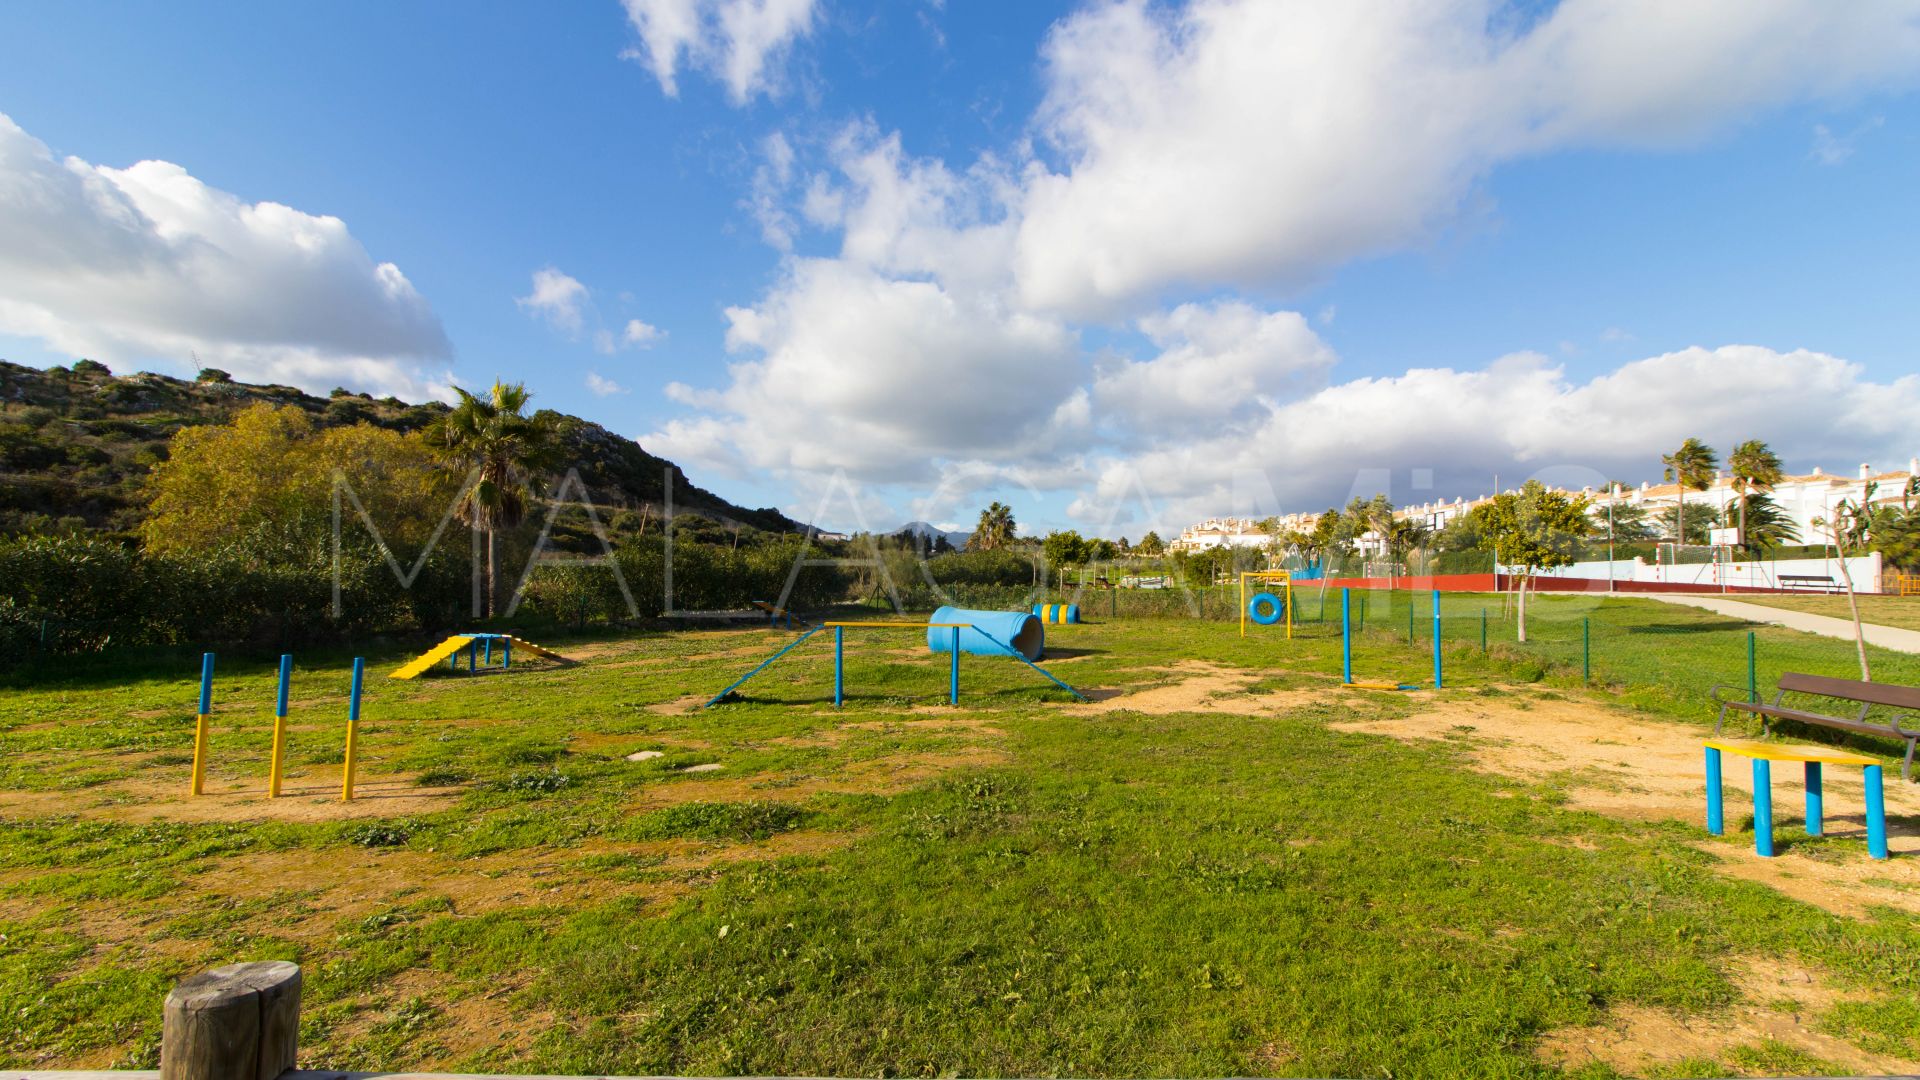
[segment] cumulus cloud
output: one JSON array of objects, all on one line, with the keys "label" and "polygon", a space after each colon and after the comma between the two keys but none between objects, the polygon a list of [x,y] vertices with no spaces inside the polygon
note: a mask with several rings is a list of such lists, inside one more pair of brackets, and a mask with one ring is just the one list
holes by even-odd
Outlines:
[{"label": "cumulus cloud", "polygon": [[596,372],[589,372],[585,379],[585,383],[590,393],[597,397],[606,397],[630,393],[628,389],[611,379],[603,376]]},{"label": "cumulus cloud", "polygon": [[552,328],[577,338],[583,327],[583,309],[589,298],[589,291],[581,282],[550,265],[536,271],[532,276],[532,288],[528,295],[516,299],[516,303],[524,310],[548,323]]},{"label": "cumulus cloud", "polygon": [[267,202],[249,203],[203,183],[177,164],[150,159],[120,170],[70,157],[57,160],[47,146],[0,113],[0,309],[0,332],[34,338],[63,353],[131,364],[159,359],[183,366],[191,354],[246,379],[289,383],[320,391],[338,383],[417,398],[444,393],[451,348],[435,312],[396,265],[374,261],[342,220]]},{"label": "cumulus cloud", "polygon": [[[1462,462],[1415,491],[1461,484],[1531,451],[1527,433],[1561,434],[1592,421],[1576,403],[1606,396],[1535,355],[1504,360],[1477,371],[1412,370],[1394,380],[1334,380],[1335,356],[1303,316],[1241,298],[1310,281],[1354,259],[1419,244],[1455,220],[1501,163],[1576,146],[1670,150],[1788,102],[1839,100],[1910,82],[1920,70],[1920,1],[1566,0],[1541,12],[1491,0],[1330,4],[1309,0],[1114,0],[1091,5],[1055,24],[1042,50],[1043,101],[1020,143],[961,162],[912,156],[898,134],[861,121],[821,145],[767,139],[747,205],[783,261],[779,279],[759,300],[728,310],[733,363],[722,386],[668,388],[688,413],[648,437],[671,457],[746,472],[775,469],[798,486],[806,470],[840,470],[869,483],[916,483],[959,472],[984,485],[1014,475],[1042,490],[1078,494],[1075,512],[1102,521],[1122,477],[1169,514],[1222,511],[1221,494],[1311,500],[1341,494],[1300,478],[1408,463]],[[1827,356],[1709,352],[1716,379],[1749,406],[1746,364],[1865,383],[1855,368]],[[1701,410],[1611,403],[1601,422],[1643,431],[1659,417],[1676,422]],[[838,252],[824,259],[794,255],[800,230],[838,235]],[[1115,342],[1091,359],[1078,346],[1083,333]],[[1597,445],[1571,436],[1566,453],[1587,454]],[[1685,366],[1681,359],[1654,358],[1663,373]]]},{"label": "cumulus cloud", "polygon": [[666,337],[666,333],[657,327],[638,319],[630,319],[622,331],[621,344],[627,347],[643,349],[651,347]]},{"label": "cumulus cloud", "polygon": [[668,395],[679,402],[724,414],[674,421],[645,441],[669,457],[705,458],[725,467],[800,470],[846,469],[868,479],[919,480],[930,475],[937,461],[1030,453],[1053,437],[1055,417],[1065,409],[1081,372],[1074,335],[1054,320],[999,308],[990,297],[953,292],[932,281],[898,279],[837,259],[801,259],[792,261],[783,280],[756,306],[728,308],[728,348],[752,356],[730,366],[730,386],[716,393],[671,386]]},{"label": "cumulus cloud", "polygon": [[1106,455],[1085,507],[1092,516],[1139,487],[1167,498],[1165,524],[1177,525],[1208,514],[1314,509],[1383,489],[1403,504],[1442,494],[1485,494],[1497,472],[1508,487],[1530,471],[1550,471],[1562,482],[1585,475],[1592,484],[1658,473],[1658,455],[1692,435],[1724,448],[1747,438],[1763,437],[1794,467],[1865,461],[1895,465],[1920,449],[1902,418],[1920,414],[1920,374],[1876,383],[1857,364],[1816,352],[1736,345],[1710,349],[1697,347],[1637,360],[1583,382],[1538,354],[1515,354],[1474,370],[1422,367],[1397,376],[1348,380],[1269,409],[1257,420],[1229,426],[1199,441],[1170,441],[1141,453]]},{"label": "cumulus cloud", "polygon": [[1920,64],[1920,8],[1910,0],[1840,4],[1819,0],[1671,4],[1656,0],[1566,0],[1530,26],[1494,0],[1339,5],[1307,0],[1197,0],[1173,9],[1126,0],[1096,6],[1059,23],[1044,46],[1048,95],[1036,119],[1041,132],[1066,158],[1059,169],[1038,168],[1026,179],[1016,268],[1027,303],[1097,316],[1175,285],[1300,283],[1351,259],[1418,242],[1446,222],[1476,183],[1500,162],[1571,146],[1666,146],[1710,132],[1764,107],[1801,99],[1829,99],[1912,78]]},{"label": "cumulus cloud", "polygon": [[1187,304],[1140,320],[1139,327],[1162,352],[1147,361],[1125,360],[1100,372],[1093,385],[1093,398],[1108,423],[1121,432],[1161,436],[1213,429],[1322,384],[1336,357],[1296,312],[1265,312],[1241,301],[1225,301],[1212,304]]},{"label": "cumulus cloud", "polygon": [[776,67],[796,40],[812,32],[816,0],[622,0],[630,24],[641,40],[639,45],[623,52],[623,57],[640,62],[655,75],[667,97],[678,97],[677,75],[683,64],[707,73],[721,81],[734,105],[743,105],[757,94],[776,95],[782,84]]}]

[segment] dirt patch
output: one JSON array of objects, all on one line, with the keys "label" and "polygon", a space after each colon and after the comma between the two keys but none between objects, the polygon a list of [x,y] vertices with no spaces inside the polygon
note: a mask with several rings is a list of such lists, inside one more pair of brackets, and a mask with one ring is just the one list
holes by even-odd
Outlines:
[{"label": "dirt patch", "polygon": [[1837,990],[1815,971],[1789,962],[1765,958],[1747,958],[1736,962],[1730,974],[1745,1001],[1694,1015],[1643,1006],[1624,1006],[1612,1009],[1601,1023],[1560,1029],[1543,1036],[1535,1050],[1542,1060],[1571,1069],[1598,1062],[1617,1072],[1638,1075],[1689,1060],[1723,1061],[1730,1052],[1772,1041],[1861,1075],[1882,1075],[1920,1072],[1920,1062],[1869,1053],[1839,1038],[1815,1030],[1810,1021],[1836,1003],[1867,996]]},{"label": "dirt patch", "polygon": [[1337,692],[1333,687],[1253,693],[1249,688],[1266,676],[1260,673],[1190,659],[1157,671],[1175,677],[1175,682],[1138,691],[1094,690],[1086,692],[1093,701],[1064,707],[1068,712],[1098,714],[1122,710],[1157,715],[1191,712],[1231,713],[1238,715],[1268,715],[1320,702]]},{"label": "dirt patch", "polygon": [[317,822],[431,813],[448,808],[466,789],[460,786],[419,787],[410,776],[386,776],[357,782],[353,802],[342,802],[337,777],[304,777],[283,782],[281,798],[268,798],[263,784],[224,790],[210,781],[202,797],[186,797],[184,778],[163,782],[146,778],[81,790],[17,791],[0,793],[0,816],[25,818],[76,815],[90,819],[132,822],[170,821],[193,822],[283,821]]},{"label": "dirt patch", "polygon": [[699,711],[713,698],[713,694],[693,694],[680,697],[670,702],[651,704],[645,707],[649,712],[666,715],[683,715]]},{"label": "dirt patch", "polygon": [[641,788],[635,809],[650,810],[692,802],[768,801],[800,804],[816,794],[896,794],[959,769],[988,767],[1009,761],[1007,753],[988,747],[975,747],[946,753],[918,753],[889,755],[852,763],[834,773],[793,779],[784,773],[710,779],[669,780]]},{"label": "dirt patch", "polygon": [[[1811,845],[1779,843],[1775,858],[1761,858],[1752,852],[1750,831],[1743,837],[1738,828],[1751,815],[1751,796],[1743,759],[1728,757],[1724,788],[1728,841],[1713,840],[1704,833],[1705,797],[1702,729],[1634,716],[1600,703],[1542,699],[1441,698],[1411,716],[1332,724],[1337,729],[1414,740],[1455,740],[1480,769],[1531,783],[1550,781],[1562,786],[1572,807],[1626,819],[1683,821],[1702,827],[1700,848],[1718,857],[1722,873],[1774,887],[1783,893],[1840,914],[1859,917],[1878,904],[1920,913],[1920,830],[1913,823],[1920,810],[1920,785],[1889,783],[1886,789],[1891,860],[1881,861]],[[1824,778],[1827,835],[1865,837],[1861,771],[1829,767]],[[1775,823],[1796,820],[1805,793],[1798,769],[1774,768]]]}]

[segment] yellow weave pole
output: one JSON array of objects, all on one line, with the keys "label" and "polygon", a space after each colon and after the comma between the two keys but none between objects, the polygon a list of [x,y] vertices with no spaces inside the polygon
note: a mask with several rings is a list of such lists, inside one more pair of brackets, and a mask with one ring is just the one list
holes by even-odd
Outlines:
[{"label": "yellow weave pole", "polygon": [[342,802],[349,802],[353,800],[357,742],[357,729],[363,685],[364,659],[356,657],[353,664],[343,769]]},{"label": "yellow weave pole", "polygon": [[284,748],[292,658],[290,654],[283,654],[280,664],[278,690],[276,700],[276,713],[271,751],[269,793],[270,798],[280,797],[281,792]]},{"label": "yellow weave pole", "polygon": [[208,747],[208,737],[210,717],[204,713],[197,715],[190,794],[195,797],[203,794],[205,758]]},{"label": "yellow weave pole", "polygon": [[215,653],[208,652],[203,654],[203,659],[195,733],[194,750],[190,792],[192,796],[202,795],[204,786],[204,773],[209,745],[210,716],[212,703],[212,689],[215,666]]}]

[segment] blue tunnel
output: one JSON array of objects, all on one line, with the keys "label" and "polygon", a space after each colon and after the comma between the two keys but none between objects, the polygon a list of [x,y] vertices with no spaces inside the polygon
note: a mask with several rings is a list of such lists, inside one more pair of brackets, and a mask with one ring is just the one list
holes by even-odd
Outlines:
[{"label": "blue tunnel", "polygon": [[[962,653],[982,655],[1019,655],[1030,661],[1039,661],[1044,648],[1044,629],[1040,619],[1028,612],[983,611],[942,606],[930,618],[930,623],[966,623],[970,626],[959,631],[959,646]],[[928,647],[935,653],[951,652],[954,631],[950,628],[930,626],[927,632]]]}]

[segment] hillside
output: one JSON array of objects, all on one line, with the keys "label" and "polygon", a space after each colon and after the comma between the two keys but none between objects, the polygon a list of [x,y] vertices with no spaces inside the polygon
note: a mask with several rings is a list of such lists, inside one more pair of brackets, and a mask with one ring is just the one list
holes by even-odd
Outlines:
[{"label": "hillside", "polygon": [[[144,481],[152,466],[166,457],[170,437],[184,427],[225,422],[238,411],[260,402],[302,408],[324,427],[365,422],[402,432],[424,428],[447,410],[443,403],[413,404],[338,390],[325,399],[288,386],[243,384],[210,375],[194,382],[151,373],[117,376],[100,364],[83,360],[68,368],[36,369],[0,360],[0,534],[73,528],[127,535],[139,525],[144,509]],[[772,533],[803,528],[773,508],[744,509],[690,483],[678,467],[594,422],[552,412],[568,462],[578,468],[595,504],[610,510],[658,510],[671,469],[676,510]]]}]

